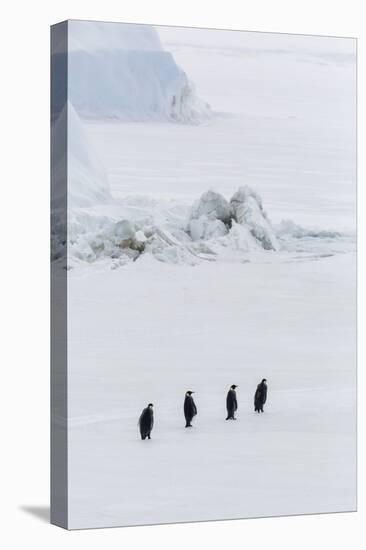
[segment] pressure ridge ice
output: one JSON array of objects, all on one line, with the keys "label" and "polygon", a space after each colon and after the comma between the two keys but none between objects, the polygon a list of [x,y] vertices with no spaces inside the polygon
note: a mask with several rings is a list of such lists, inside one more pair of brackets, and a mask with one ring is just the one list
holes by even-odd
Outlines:
[{"label": "pressure ridge ice", "polygon": [[150,257],[163,262],[172,263],[195,264],[202,261],[244,261],[279,252],[290,252],[297,255],[305,254],[318,257],[348,250],[354,238],[335,232],[304,228],[287,219],[274,227],[264,209],[262,199],[256,191],[247,185],[242,186],[230,197],[226,198],[221,194],[211,189],[203,193],[198,200],[190,202],[179,199],[160,199],[142,195],[128,196],[118,200],[112,197],[108,176],[89,140],[83,123],[70,101],[54,123],[55,129],[64,127],[66,115],[68,120],[68,138],[67,231],[62,208],[65,200],[66,186],[62,183],[63,171],[56,168],[62,165],[62,147],[58,148],[60,158],[56,159],[54,184],[60,192],[53,194],[53,216],[52,255],[54,259],[65,257],[67,247],[69,266],[78,262],[94,262],[99,259],[110,258],[116,266],[139,259]]},{"label": "pressure ridge ice", "polygon": [[149,257],[162,262],[194,265],[203,261],[236,261],[265,259],[282,252],[305,253],[319,257],[324,255],[342,252],[345,236],[335,232],[316,232],[302,228],[291,222],[284,222],[274,227],[263,209],[262,201],[258,194],[247,185],[239,189],[228,202],[221,194],[211,190],[207,191],[193,205],[176,199],[164,200],[141,196],[129,196],[121,200],[84,208],[77,207],[68,209],[68,259],[71,265],[80,262],[94,262],[99,259],[111,259],[115,267],[137,260]]}]

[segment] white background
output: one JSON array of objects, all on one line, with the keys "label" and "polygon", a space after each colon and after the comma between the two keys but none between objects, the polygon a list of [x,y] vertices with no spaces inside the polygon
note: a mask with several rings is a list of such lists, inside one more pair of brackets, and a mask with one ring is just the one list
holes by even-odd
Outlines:
[{"label": "white background", "polygon": [[[253,547],[281,549],[360,548],[366,520],[364,482],[365,446],[363,418],[365,412],[362,337],[365,326],[364,311],[359,313],[360,352],[359,357],[359,513],[199,524],[68,532],[46,524],[49,484],[49,213],[49,25],[68,18],[76,18],[270,31],[357,36],[359,40],[359,68],[365,67],[366,34],[361,0],[338,3],[323,0],[300,2],[276,0],[250,2],[229,0],[218,3],[195,0],[137,0],[133,2],[82,0],[55,0],[47,3],[39,0],[7,3],[1,13],[1,133],[2,137],[1,174],[1,312],[2,316],[1,349],[2,380],[0,401],[1,413],[1,522],[0,539],[4,548],[36,547],[40,549],[77,548],[130,548],[168,549],[192,548]],[[364,129],[360,121],[359,139],[359,310],[364,302],[364,223],[363,216],[365,168],[362,152],[365,148]],[[364,119],[365,74],[359,69],[359,120]]]}]

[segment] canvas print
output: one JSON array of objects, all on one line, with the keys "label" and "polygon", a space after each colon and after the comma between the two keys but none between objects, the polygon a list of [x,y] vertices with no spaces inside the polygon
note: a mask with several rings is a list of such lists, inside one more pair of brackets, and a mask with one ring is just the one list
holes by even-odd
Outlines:
[{"label": "canvas print", "polygon": [[51,122],[52,154],[52,522],[73,529],[351,511],[356,510],[356,39],[348,38],[173,27],[74,20],[52,27],[52,103]]}]

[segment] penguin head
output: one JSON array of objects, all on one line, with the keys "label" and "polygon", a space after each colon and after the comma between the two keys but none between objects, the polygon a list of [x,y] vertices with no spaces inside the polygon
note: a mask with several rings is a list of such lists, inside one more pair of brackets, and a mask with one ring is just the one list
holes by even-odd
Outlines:
[{"label": "penguin head", "polygon": [[152,409],[153,408],[153,404],[151,403],[149,403],[148,406],[148,408]]},{"label": "penguin head", "polygon": [[267,381],[268,380],[264,378],[263,380],[262,378],[262,383],[266,383]]},{"label": "penguin head", "polygon": [[193,391],[187,391],[186,394],[187,396],[191,396],[193,393],[196,393]]},{"label": "penguin head", "polygon": [[236,384],[232,384],[234,385],[231,385],[231,389],[235,390],[238,386]]}]

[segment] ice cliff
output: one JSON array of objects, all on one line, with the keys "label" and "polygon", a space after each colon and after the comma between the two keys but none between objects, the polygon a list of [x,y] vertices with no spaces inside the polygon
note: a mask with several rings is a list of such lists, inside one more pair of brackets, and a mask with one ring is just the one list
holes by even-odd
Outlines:
[{"label": "ice cliff", "polygon": [[211,113],[210,107],[196,96],[194,87],[184,72],[176,63],[171,53],[163,50],[157,31],[153,26],[75,21],[69,21],[69,44],[68,73],[69,99],[79,114],[91,118],[130,120],[136,121],[157,120],[168,120],[189,123],[198,123],[210,117]]}]

